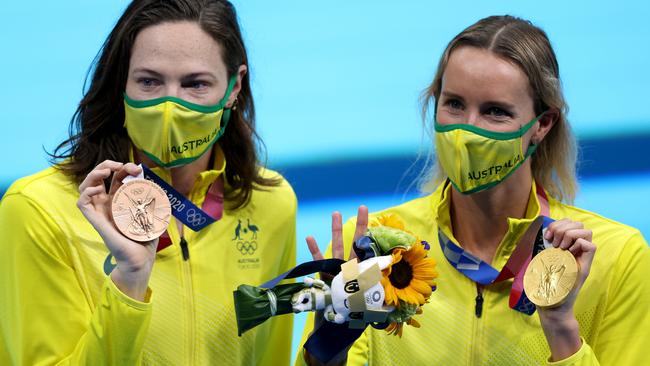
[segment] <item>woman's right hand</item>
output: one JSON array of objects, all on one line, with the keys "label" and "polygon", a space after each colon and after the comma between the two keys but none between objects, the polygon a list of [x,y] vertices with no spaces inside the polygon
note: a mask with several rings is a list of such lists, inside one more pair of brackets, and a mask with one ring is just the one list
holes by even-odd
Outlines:
[{"label": "woman's right hand", "polygon": [[[331,245],[333,258],[344,259],[344,246],[342,228],[342,218],[339,212],[332,213],[332,238]],[[355,240],[364,235],[367,229],[368,223],[368,211],[367,207],[362,205],[358,208],[356,227],[354,237]],[[314,260],[320,260],[324,258],[314,237],[308,235],[306,242]],[[327,365],[344,365],[347,359],[348,347],[330,361]],[[321,365],[323,364],[306,351],[303,354],[305,360],[308,365]],[[314,330],[318,328],[323,321],[323,311],[319,311],[315,313],[314,322]],[[330,274],[320,273],[322,279],[328,282],[333,278]],[[355,251],[351,248],[350,253],[347,259],[348,260],[356,257]]]},{"label": "woman's right hand", "polygon": [[[340,212],[334,212],[332,215],[332,258],[344,259],[344,248],[342,228],[342,218]],[[367,207],[362,205],[358,209],[356,227],[354,237],[355,240],[364,235],[367,229],[368,223],[368,211]],[[314,260],[320,260],[324,258],[314,237],[309,235],[306,239],[307,244]],[[351,249],[348,259],[356,258],[355,252]]]},{"label": "woman's right hand", "polygon": [[[132,163],[125,164],[109,160],[105,160],[94,168],[79,186],[80,195],[77,204],[82,213],[100,235],[114,258],[117,264],[111,273],[111,277],[116,286],[123,292],[136,300],[144,301],[149,279],[155,258],[158,239],[141,243],[130,240],[118,231],[113,222],[111,211],[111,202],[114,194],[122,184],[122,180],[129,175],[136,176],[141,172],[141,168]],[[106,192],[104,181],[113,174],[110,191]]]}]

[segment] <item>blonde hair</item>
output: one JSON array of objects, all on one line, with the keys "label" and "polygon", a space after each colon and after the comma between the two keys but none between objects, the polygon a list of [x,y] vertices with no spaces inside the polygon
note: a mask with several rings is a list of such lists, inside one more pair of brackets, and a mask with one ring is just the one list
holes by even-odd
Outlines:
[{"label": "blonde hair", "polygon": [[[563,95],[559,74],[559,68],[556,57],[545,32],[528,21],[507,15],[487,17],[468,27],[454,38],[447,46],[439,62],[437,71],[432,83],[422,94],[422,114],[426,126],[429,119],[429,109],[432,102],[436,103],[441,94],[442,78],[450,56],[453,51],[462,46],[474,47],[488,50],[520,67],[528,77],[534,100],[535,115],[539,115],[547,109],[556,109],[559,113],[555,124],[538,146],[531,163],[533,178],[543,186],[553,197],[566,202],[573,202],[577,189],[576,171],[577,151],[577,143],[566,117],[568,108]],[[429,156],[426,162],[427,167],[421,176],[420,190],[430,191],[446,178],[437,161]]]}]

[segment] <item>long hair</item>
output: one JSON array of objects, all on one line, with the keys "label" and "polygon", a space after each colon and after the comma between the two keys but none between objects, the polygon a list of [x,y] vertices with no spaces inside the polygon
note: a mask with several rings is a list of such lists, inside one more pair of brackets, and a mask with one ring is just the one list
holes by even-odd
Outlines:
[{"label": "long hair", "polygon": [[[135,0],[126,9],[102,46],[89,71],[92,76],[91,82],[71,120],[69,130],[70,137],[64,141],[50,154],[52,163],[79,182],[99,163],[107,159],[124,162],[129,160],[130,140],[124,127],[124,116],[123,95],[126,85],[130,58],[136,36],[145,28],[165,22],[194,21],[223,48],[223,59],[229,78],[236,74],[240,65],[248,65],[247,54],[233,5],[225,0]],[[260,175],[256,144],[263,145],[255,130],[255,110],[250,85],[250,76],[247,72],[242,80],[236,109],[232,110],[228,126],[219,141],[227,162],[225,177],[229,188],[224,194],[229,207],[234,209],[244,206],[249,200],[253,190],[278,185],[280,179],[267,179]]]},{"label": "long hair", "polygon": [[[430,86],[426,88],[421,97],[423,118],[426,124],[429,119],[429,108],[433,102],[435,108],[441,92],[443,75],[451,54],[457,47],[468,46],[488,50],[498,56],[519,66],[528,77],[534,100],[535,116],[550,108],[559,110],[559,116],[552,128],[541,142],[531,160],[533,178],[537,181],[553,196],[561,200],[572,202],[577,190],[576,174],[577,144],[566,117],[568,108],[563,95],[559,74],[559,68],[556,57],[546,33],[528,21],[507,15],[505,16],[493,16],[482,19],[461,32],[448,44],[439,62],[437,72]],[[421,181],[421,189],[426,192],[446,178],[438,163],[432,163]]]}]

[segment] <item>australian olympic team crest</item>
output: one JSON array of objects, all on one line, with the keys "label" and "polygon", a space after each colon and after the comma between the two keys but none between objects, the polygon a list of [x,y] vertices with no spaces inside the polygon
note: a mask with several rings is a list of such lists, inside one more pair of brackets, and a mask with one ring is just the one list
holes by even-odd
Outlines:
[{"label": "australian olympic team crest", "polygon": [[261,230],[259,226],[254,223],[250,218],[243,219],[239,217],[237,224],[234,229],[232,240],[235,244],[236,249],[240,252],[242,256],[238,261],[241,268],[246,269],[259,268],[259,258],[254,258],[253,256],[258,248],[258,235],[260,235]]}]

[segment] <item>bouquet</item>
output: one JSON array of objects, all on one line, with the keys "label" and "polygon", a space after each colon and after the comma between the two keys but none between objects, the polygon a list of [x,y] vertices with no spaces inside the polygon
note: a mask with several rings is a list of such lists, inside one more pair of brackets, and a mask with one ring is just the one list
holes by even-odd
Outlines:
[{"label": "bouquet", "polygon": [[[308,311],[323,311],[323,318],[331,325],[323,326],[313,333],[305,347],[322,361],[326,362],[358,337],[368,325],[401,337],[404,324],[421,327],[414,317],[422,312],[422,307],[429,299],[436,286],[434,281],[437,277],[435,260],[427,256],[429,245],[407,230],[401,218],[394,214],[384,214],[372,220],[365,235],[353,242],[353,249],[357,257],[347,262],[337,259],[320,260],[304,263],[260,286],[240,285],[234,293],[235,307],[239,334],[259,325],[271,316]],[[300,283],[278,284],[281,280],[307,275],[315,272],[323,272],[335,275],[330,284],[308,276]],[[321,347],[323,343],[337,343],[326,350],[309,350],[309,345]]]}]

